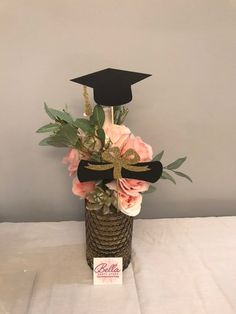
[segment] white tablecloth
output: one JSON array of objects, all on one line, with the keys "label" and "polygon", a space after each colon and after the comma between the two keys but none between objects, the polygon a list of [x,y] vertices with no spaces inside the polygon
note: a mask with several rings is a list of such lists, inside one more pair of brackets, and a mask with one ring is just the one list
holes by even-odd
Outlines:
[{"label": "white tablecloth", "polygon": [[0,274],[19,272],[25,270],[37,273],[29,306],[29,313],[38,314],[52,313],[59,314],[101,314],[105,313],[122,314],[229,314],[236,314],[236,217],[223,217],[219,218],[198,218],[147,220],[136,220],[134,226],[132,263],[124,273],[124,284],[120,286],[92,286],[92,272],[86,263],[85,254],[84,222],[13,223],[0,223]]}]

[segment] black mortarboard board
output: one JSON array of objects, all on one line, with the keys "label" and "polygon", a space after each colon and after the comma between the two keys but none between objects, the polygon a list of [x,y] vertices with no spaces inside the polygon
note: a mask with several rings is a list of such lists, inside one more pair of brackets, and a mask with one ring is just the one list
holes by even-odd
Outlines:
[{"label": "black mortarboard board", "polygon": [[105,106],[117,106],[125,104],[132,100],[132,96],[131,85],[136,83],[152,75],[151,74],[147,74],[135,72],[121,70],[110,68],[109,68],[96,72],[80,77],[71,80],[71,81],[93,88],[94,92],[94,99],[97,104]]}]

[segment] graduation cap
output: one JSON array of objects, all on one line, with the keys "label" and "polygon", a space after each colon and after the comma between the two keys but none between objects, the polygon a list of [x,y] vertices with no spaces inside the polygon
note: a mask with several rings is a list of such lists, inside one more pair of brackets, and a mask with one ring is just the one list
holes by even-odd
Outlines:
[{"label": "graduation cap", "polygon": [[131,85],[132,85],[152,75],[151,74],[147,74],[135,72],[121,70],[110,68],[109,68],[73,79],[71,81],[93,88],[94,92],[94,99],[97,104],[105,106],[117,106],[125,104],[132,100],[132,96]]}]

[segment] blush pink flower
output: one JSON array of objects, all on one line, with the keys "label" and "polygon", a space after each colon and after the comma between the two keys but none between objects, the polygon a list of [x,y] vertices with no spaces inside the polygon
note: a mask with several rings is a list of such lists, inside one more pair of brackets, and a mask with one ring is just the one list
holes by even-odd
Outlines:
[{"label": "blush pink flower", "polygon": [[150,185],[150,183],[144,181],[133,179],[120,179],[116,181],[114,180],[106,184],[106,185],[109,189],[117,191],[117,189],[123,193],[128,194],[126,195],[137,196],[140,192],[144,192],[148,190]]},{"label": "blush pink flower", "polygon": [[75,195],[80,197],[82,199],[86,198],[86,195],[91,192],[94,191],[95,187],[95,183],[93,182],[80,182],[76,177],[73,181],[72,191]]},{"label": "blush pink flower", "polygon": [[71,176],[75,174],[77,170],[79,163],[81,159],[88,160],[89,158],[89,156],[84,153],[78,151],[77,149],[73,148],[71,149],[70,149],[66,156],[63,158],[63,162],[64,164],[68,164],[68,169],[70,177]]},{"label": "blush pink flower", "polygon": [[138,193],[147,191],[149,189],[150,183],[149,183],[145,181],[133,179],[120,179],[118,182],[120,188],[125,194],[130,195],[136,196],[137,194]]},{"label": "blush pink flower", "polygon": [[119,192],[118,198],[119,196],[118,204],[120,211],[125,214],[132,217],[137,215],[140,213],[142,201],[142,196],[139,192],[136,196],[132,196],[124,193]]},{"label": "blush pink flower", "polygon": [[73,148],[71,149],[70,149],[67,155],[63,158],[63,162],[64,164],[68,164],[68,169],[70,177],[71,176],[75,174],[77,170],[79,164],[80,158],[80,154],[78,150],[74,148]]},{"label": "blush pink flower", "polygon": [[118,208],[124,213],[130,216],[135,216],[141,211],[142,195],[138,192],[143,192],[147,190],[149,186],[149,184],[146,185],[146,182],[132,179],[119,179],[121,180],[111,182],[106,184],[108,188],[117,192],[118,204]]},{"label": "blush pink flower", "polygon": [[113,147],[117,147],[121,149],[125,145],[128,140],[131,133],[130,129],[123,125],[120,125],[113,124],[106,126],[104,129],[104,131],[107,137],[110,138]]},{"label": "blush pink flower", "polygon": [[136,196],[127,195],[127,194],[120,192],[118,194],[118,206],[120,210],[120,211],[129,216],[134,216],[138,215],[141,209],[142,197],[142,195],[138,193],[137,194]]},{"label": "blush pink flower", "polygon": [[129,148],[133,149],[139,154],[141,163],[142,162],[147,162],[152,160],[153,154],[152,147],[144,142],[143,141],[141,138],[142,137],[137,136],[137,137],[132,134],[131,134],[126,142],[122,148],[121,153],[122,154],[124,154]]}]

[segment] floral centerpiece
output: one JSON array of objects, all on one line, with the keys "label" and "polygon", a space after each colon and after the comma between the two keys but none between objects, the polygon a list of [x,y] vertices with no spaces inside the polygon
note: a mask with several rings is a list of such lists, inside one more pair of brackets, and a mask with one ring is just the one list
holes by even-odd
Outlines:
[{"label": "floral centerpiece", "polygon": [[[93,264],[93,257],[106,256],[122,256],[125,269],[130,261],[133,217],[139,214],[144,194],[156,191],[154,185],[150,183],[160,178],[176,183],[172,174],[191,180],[189,176],[177,170],[185,161],[186,157],[180,158],[163,167],[161,162],[164,152],[163,150],[154,156],[152,147],[139,136],[134,135],[128,127],[123,124],[128,113],[128,108],[123,105],[107,106],[97,105],[92,109],[88,97],[86,86],[84,86],[85,112],[83,118],[73,118],[67,108],[60,110],[49,108],[45,102],[45,112],[54,121],[37,129],[37,133],[49,133],[48,137],[44,138],[39,144],[43,146],[68,147],[68,152],[62,162],[68,166],[69,174],[72,178],[72,192],[81,199],[85,199],[87,252],[87,261],[91,268]],[[145,172],[151,169],[150,175]],[[122,167],[126,168],[125,173]],[[135,72],[121,71],[129,73]]]}]

